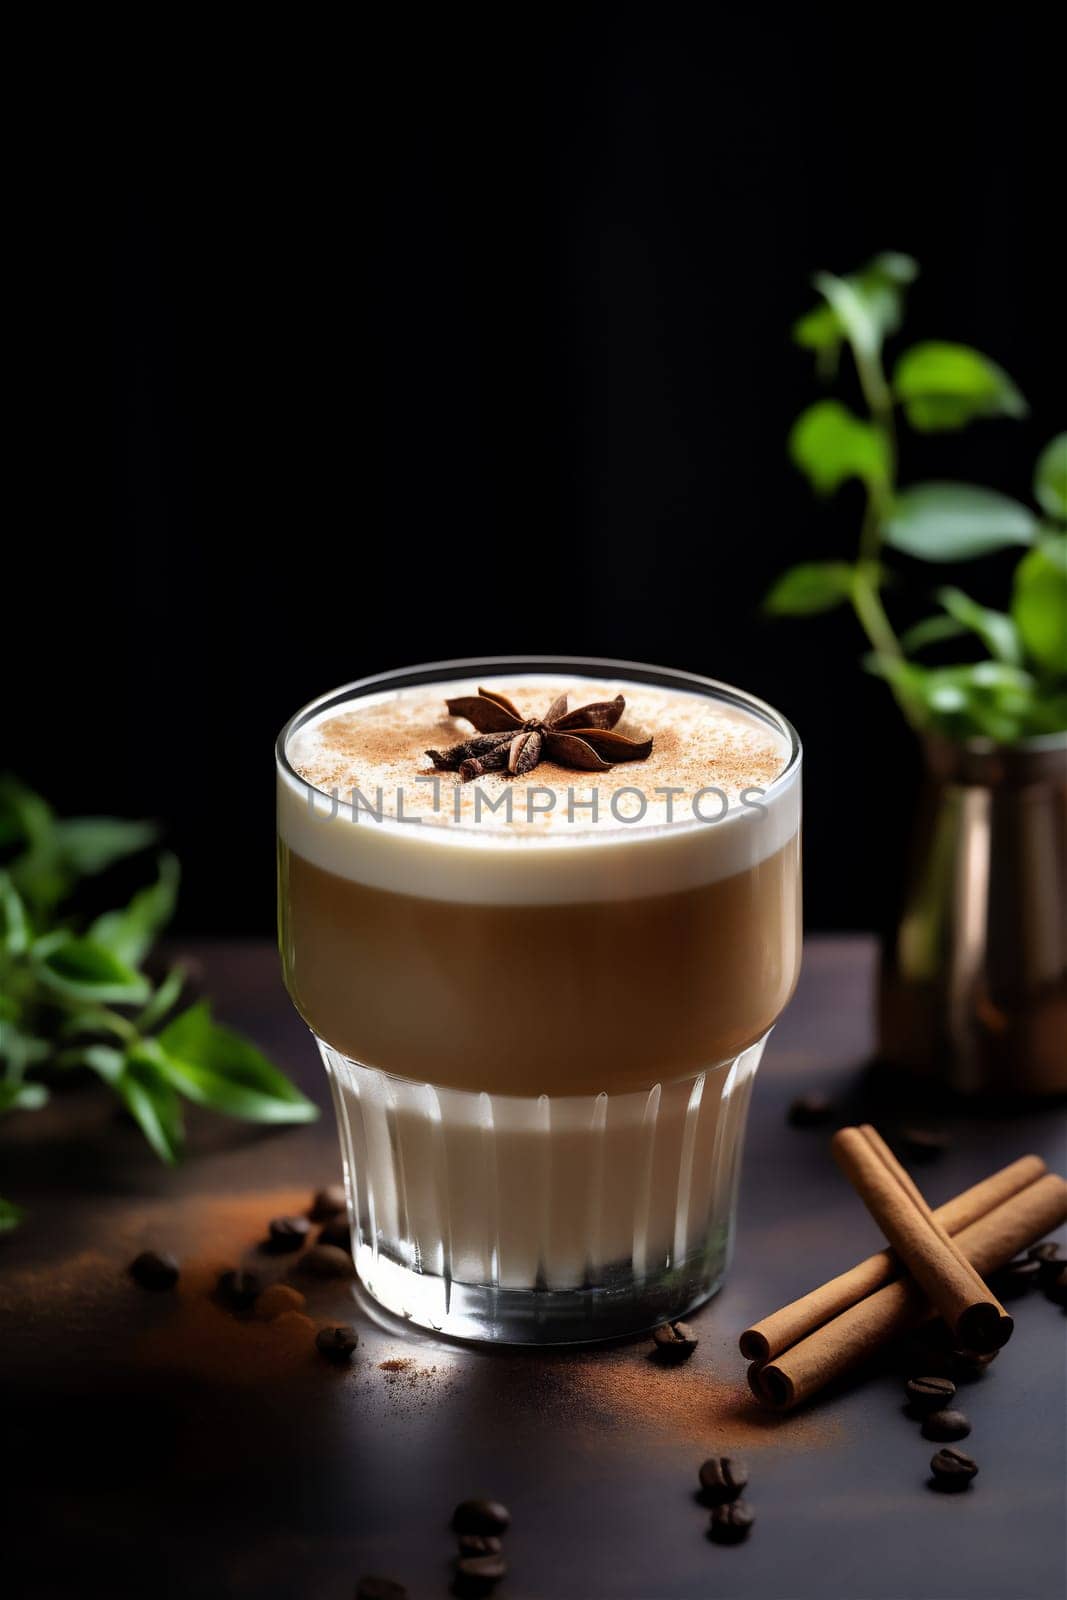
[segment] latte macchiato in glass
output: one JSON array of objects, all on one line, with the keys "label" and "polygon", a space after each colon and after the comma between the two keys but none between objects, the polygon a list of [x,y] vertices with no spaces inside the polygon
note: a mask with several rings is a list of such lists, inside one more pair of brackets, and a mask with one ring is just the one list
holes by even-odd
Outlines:
[{"label": "latte macchiato in glass", "polygon": [[386,1308],[423,1325],[462,1336],[532,1342],[607,1337],[683,1314],[715,1290],[727,1265],[748,1095],[767,1035],[793,991],[800,957],[800,752],[790,726],[761,702],[710,681],[611,662],[451,662],[354,684],[304,709],[284,730],[278,745],[280,946],[288,992],[318,1041],[335,1096],[359,1279]]}]

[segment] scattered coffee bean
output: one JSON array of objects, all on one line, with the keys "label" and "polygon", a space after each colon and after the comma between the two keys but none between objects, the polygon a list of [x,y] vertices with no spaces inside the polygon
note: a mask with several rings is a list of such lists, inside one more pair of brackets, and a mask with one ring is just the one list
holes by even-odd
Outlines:
[{"label": "scattered coffee bean", "polygon": [[328,1245],[343,1249],[346,1253],[351,1251],[351,1239],[349,1223],[346,1215],[341,1215],[336,1218],[325,1223],[321,1228],[317,1236],[317,1243],[321,1245]]},{"label": "scattered coffee bean", "polygon": [[511,1517],[508,1508],[501,1503],[482,1499],[469,1499],[458,1504],[453,1514],[452,1527],[457,1534],[499,1535],[505,1533],[510,1525]]},{"label": "scattered coffee bean", "polygon": [[316,1244],[304,1253],[299,1262],[300,1270],[323,1279],[351,1277],[354,1270],[351,1256],[339,1247],[322,1244]]},{"label": "scattered coffee bean", "polygon": [[946,1134],[933,1130],[919,1127],[909,1127],[900,1130],[897,1142],[907,1156],[917,1162],[925,1162],[934,1160],[945,1152],[950,1142]]},{"label": "scattered coffee bean", "polygon": [[706,1460],[699,1469],[699,1479],[706,1502],[712,1505],[724,1504],[738,1498],[748,1484],[749,1478],[747,1469],[743,1462],[729,1457],[719,1457]]},{"label": "scattered coffee bean", "polygon": [[924,1415],[930,1412],[942,1410],[956,1395],[956,1386],[949,1378],[942,1376],[924,1376],[909,1379],[906,1385],[906,1390],[911,1408],[915,1413]]},{"label": "scattered coffee bean", "polygon": [[1042,1286],[1052,1280],[1064,1264],[1060,1256],[1060,1246],[1054,1241],[1043,1241],[1030,1247],[1027,1252],[1027,1258],[1038,1263]]},{"label": "scattered coffee bean", "polygon": [[834,1102],[826,1095],[819,1093],[810,1093],[793,1100],[788,1109],[787,1120],[790,1126],[797,1128],[815,1128],[827,1126],[834,1118],[836,1109]]},{"label": "scattered coffee bean", "polygon": [[347,1206],[346,1195],[343,1185],[334,1184],[317,1191],[313,1198],[307,1214],[312,1221],[325,1221],[337,1214],[345,1211]]},{"label": "scattered coffee bean", "polygon": [[242,1311],[251,1307],[261,1290],[260,1280],[255,1274],[241,1269],[234,1269],[223,1272],[217,1281],[216,1296],[229,1310]]},{"label": "scattered coffee bean", "polygon": [[937,1441],[951,1441],[965,1438],[971,1431],[971,1425],[965,1414],[952,1408],[933,1412],[925,1417],[922,1427],[924,1437]]},{"label": "scattered coffee bean", "polygon": [[1041,1273],[1041,1263],[1024,1256],[1017,1258],[998,1271],[992,1279],[1001,1300],[1014,1299],[1028,1292],[1039,1280]]},{"label": "scattered coffee bean", "polygon": [[715,1542],[725,1544],[734,1544],[742,1541],[747,1537],[754,1522],[754,1515],[749,1505],[744,1500],[739,1499],[716,1507],[711,1514],[709,1530],[709,1537]]},{"label": "scattered coffee bean", "polygon": [[297,1216],[273,1218],[269,1224],[269,1248],[276,1253],[291,1253],[300,1249],[307,1240],[310,1230],[310,1223],[306,1218]]},{"label": "scattered coffee bean", "polygon": [[668,1364],[678,1364],[687,1360],[694,1352],[699,1341],[688,1324],[679,1321],[665,1324],[655,1330],[653,1334],[655,1353],[660,1360]]},{"label": "scattered coffee bean", "polygon": [[944,1491],[956,1491],[966,1488],[980,1470],[974,1460],[962,1452],[949,1448],[938,1451],[931,1459],[930,1466],[932,1475],[931,1486]]},{"label": "scattered coffee bean", "polygon": [[1045,1290],[1048,1297],[1052,1302],[1060,1306],[1067,1306],[1067,1265],[1063,1265],[1048,1283]]},{"label": "scattered coffee bean", "polygon": [[164,1291],[173,1288],[179,1280],[179,1266],[177,1260],[170,1254],[148,1251],[140,1253],[131,1263],[128,1270],[133,1279],[143,1288],[154,1291]]},{"label": "scattered coffee bean", "polygon": [[305,1296],[286,1284],[274,1283],[261,1292],[255,1300],[253,1311],[257,1319],[271,1321],[287,1313],[301,1312],[306,1305]]},{"label": "scattered coffee bean", "polygon": [[407,1600],[408,1591],[403,1585],[389,1578],[369,1575],[361,1578],[357,1584],[355,1600]]},{"label": "scattered coffee bean", "polygon": [[463,1556],[456,1563],[456,1590],[463,1595],[475,1595],[488,1593],[506,1575],[507,1569],[506,1563],[500,1555]]},{"label": "scattered coffee bean", "polygon": [[502,1546],[500,1538],[493,1535],[464,1534],[459,1537],[458,1544],[459,1551],[461,1556],[481,1556],[496,1555],[501,1552]]},{"label": "scattered coffee bean", "polygon": [[329,1359],[338,1363],[347,1361],[358,1346],[358,1337],[354,1329],[346,1325],[320,1328],[316,1336],[316,1346],[320,1353]]}]

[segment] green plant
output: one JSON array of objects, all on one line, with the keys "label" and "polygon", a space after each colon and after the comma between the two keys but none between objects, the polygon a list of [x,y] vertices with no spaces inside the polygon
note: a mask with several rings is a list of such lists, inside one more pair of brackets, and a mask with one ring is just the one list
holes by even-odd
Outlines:
[{"label": "green plant", "polygon": [[[0,969],[0,1112],[41,1107],[50,1093],[38,1074],[87,1067],[118,1097],[163,1162],[176,1163],[183,1151],[183,1099],[247,1120],[276,1123],[306,1122],[318,1116],[317,1108],[249,1041],[213,1020],[206,1001],[173,1015],[186,981],[177,966],[156,986],[141,969],[154,941],[174,913],[179,876],[178,862],[169,852],[158,856],[156,881],[138,891],[124,908],[97,915],[85,927],[69,910],[68,899],[83,881],[153,844],[157,834],[152,824],[100,817],[59,819],[40,796],[10,778],[0,779]],[[0,1200],[0,1233],[17,1225],[23,1213],[10,1202]]]},{"label": "green plant", "polygon": [[[956,740],[978,735],[1002,742],[1067,728],[1067,432],[1052,439],[1036,461],[1033,489],[1040,512],[984,486],[947,482],[898,484],[898,427],[903,423],[920,434],[957,430],[981,418],[1025,416],[1026,402],[1008,375],[988,357],[965,345],[928,341],[904,349],[887,372],[884,344],[902,325],[906,287],[917,277],[917,264],[907,256],[887,252],[846,278],[820,272],[813,281],[823,301],[795,324],[794,340],[815,353],[817,369],[825,379],[837,375],[843,347],[850,352],[867,414],[860,417],[835,398],[816,401],[797,418],[789,437],[789,455],[819,495],[830,495],[851,479],[862,484],[864,509],[855,559],[802,563],[782,573],[765,600],[765,610],[775,616],[810,616],[850,603],[872,647],[864,665],[887,682],[903,714],[916,730],[934,729]],[[1015,568],[1008,610],[986,608],[955,586],[935,590],[936,612],[898,636],[885,607],[884,592],[894,579],[885,557],[891,551],[931,563],[969,560],[1014,547],[1026,547]],[[917,658],[932,647],[967,635],[985,650],[985,659],[935,666]]]}]

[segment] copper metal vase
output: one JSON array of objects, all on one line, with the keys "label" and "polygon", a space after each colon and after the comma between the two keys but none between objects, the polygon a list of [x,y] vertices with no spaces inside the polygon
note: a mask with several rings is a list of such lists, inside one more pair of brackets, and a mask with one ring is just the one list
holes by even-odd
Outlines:
[{"label": "copper metal vase", "polygon": [[926,770],[900,916],[884,945],[879,998],[881,1058],[964,1094],[1051,1095],[1067,1093],[1067,733],[1037,737],[1008,748],[977,740],[961,746],[932,738],[924,746]]}]

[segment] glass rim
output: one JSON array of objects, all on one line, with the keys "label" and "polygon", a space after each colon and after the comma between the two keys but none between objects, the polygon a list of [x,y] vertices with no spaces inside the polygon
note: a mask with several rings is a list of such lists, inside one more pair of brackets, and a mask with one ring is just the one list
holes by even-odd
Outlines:
[{"label": "glass rim", "polygon": [[[785,787],[801,766],[803,747],[792,722],[762,698],[723,681],[683,670],[617,658],[593,656],[503,655],[448,658],[372,674],[332,689],[304,704],[285,722],[275,741],[276,768],[303,792],[321,796],[327,793],[305,779],[291,764],[286,750],[292,735],[319,713],[383,689],[457,677],[477,676],[479,672],[528,670],[566,674],[567,670],[593,668],[604,676],[630,677],[633,681],[691,690],[751,712],[786,738],[789,748],[785,765],[763,792],[770,797]],[[660,830],[638,830],[621,823],[616,827],[595,829],[597,840],[623,833],[632,838],[650,835]],[[679,831],[717,825],[694,818],[668,826]],[[385,817],[381,824],[410,830],[410,823]]]}]

